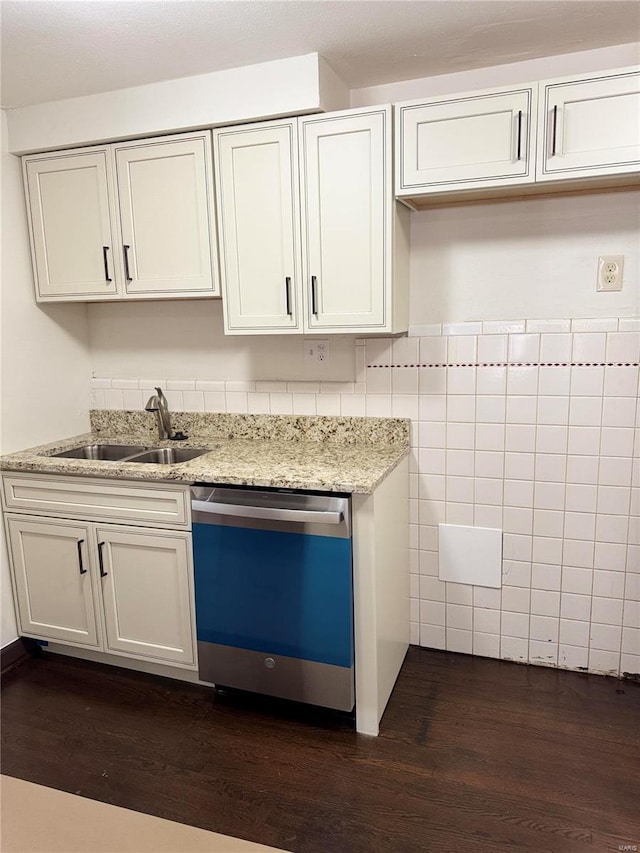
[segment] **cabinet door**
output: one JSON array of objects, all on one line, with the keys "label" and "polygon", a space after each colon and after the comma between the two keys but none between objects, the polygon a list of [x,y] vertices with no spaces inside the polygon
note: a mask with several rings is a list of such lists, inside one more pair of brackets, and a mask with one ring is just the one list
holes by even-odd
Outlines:
[{"label": "cabinet door", "polygon": [[23,158],[23,165],[37,300],[42,301],[104,299],[118,296],[120,274],[118,250],[114,258],[114,249],[117,245],[109,152],[107,148],[80,150],[63,154]]},{"label": "cabinet door", "polygon": [[195,662],[192,617],[192,568],[190,535],[164,535],[158,532],[145,532],[133,529],[100,526],[96,530],[100,575],[102,587],[106,641],[105,650],[166,663],[191,664]]},{"label": "cabinet door", "polygon": [[88,526],[23,517],[9,516],[7,522],[8,536],[17,601],[17,608],[21,635],[66,642],[73,645],[99,647],[99,643],[89,550],[90,532]]},{"label": "cabinet door", "polygon": [[594,75],[587,79],[569,78],[541,83],[540,88],[540,120],[538,150],[538,180],[621,174],[640,170],[640,71],[633,69],[614,74]]},{"label": "cabinet door", "polygon": [[305,322],[307,329],[339,332],[382,329],[389,313],[391,228],[391,117],[390,106],[368,111],[351,111],[327,117],[300,119],[301,145],[301,183],[304,275]]},{"label": "cabinet door", "polygon": [[397,108],[398,125],[397,130],[398,166],[396,178],[396,192],[398,196],[409,196],[417,192],[438,192],[534,182],[533,160],[530,156],[532,132],[535,107],[534,89],[532,85],[516,89],[430,100],[424,103],[401,105]]},{"label": "cabinet door", "polygon": [[301,281],[296,120],[213,131],[217,183],[217,196],[222,285],[224,294],[225,331],[229,333],[294,332],[301,328],[300,293]]},{"label": "cabinet door", "polygon": [[166,137],[145,142],[130,143],[114,146],[121,221],[126,294],[134,296],[190,296],[217,295],[218,291],[215,269],[215,233],[213,219],[213,196],[210,131],[191,135]]}]

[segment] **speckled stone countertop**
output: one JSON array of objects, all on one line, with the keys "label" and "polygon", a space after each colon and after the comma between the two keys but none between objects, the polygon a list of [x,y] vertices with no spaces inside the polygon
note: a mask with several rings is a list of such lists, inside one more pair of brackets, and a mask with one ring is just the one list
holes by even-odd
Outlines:
[{"label": "speckled stone countertop", "polygon": [[[145,412],[91,411],[91,432],[8,455],[0,459],[1,470],[64,475],[116,478],[129,480],[177,482],[187,484],[197,482],[235,484],[369,494],[409,451],[409,421],[404,419],[376,418],[178,413],[172,414],[172,427],[190,436],[186,441],[158,441],[155,416]],[[191,461],[177,464],[164,464],[55,458],[51,454],[93,443],[206,448],[207,452]]]}]

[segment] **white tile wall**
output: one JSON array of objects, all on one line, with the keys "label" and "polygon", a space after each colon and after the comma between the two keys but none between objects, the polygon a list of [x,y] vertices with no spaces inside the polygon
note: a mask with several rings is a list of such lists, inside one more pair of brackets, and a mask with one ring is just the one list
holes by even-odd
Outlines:
[{"label": "white tile wall", "polygon": [[[640,673],[640,408],[639,399],[640,319],[494,321],[413,327],[408,338],[356,340],[356,382],[213,381],[97,378],[91,382],[94,408],[141,408],[154,385],[164,386],[172,410],[408,417],[413,421],[410,484],[411,642],[434,648],[599,673]],[[439,522],[503,528],[504,534],[503,585],[501,590],[439,582],[437,527]]]}]

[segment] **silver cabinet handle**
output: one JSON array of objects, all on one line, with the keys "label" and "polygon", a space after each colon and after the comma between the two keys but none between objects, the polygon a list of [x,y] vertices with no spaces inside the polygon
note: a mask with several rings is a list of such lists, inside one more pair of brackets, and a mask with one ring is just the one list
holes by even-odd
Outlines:
[{"label": "silver cabinet handle", "polygon": [[552,137],[552,150],[551,152],[552,156],[556,156],[557,132],[557,105],[555,105],[553,109]]},{"label": "silver cabinet handle", "polygon": [[249,518],[302,523],[313,523],[340,524],[343,520],[343,513],[339,511],[328,511],[298,510],[270,507],[243,506],[230,504],[195,500],[191,503],[193,511],[205,513],[230,516],[240,518]]},{"label": "silver cabinet handle", "polygon": [[311,290],[312,310],[312,314],[317,317],[318,316],[317,299],[317,276],[311,276]]},{"label": "silver cabinet handle", "polygon": [[517,134],[517,154],[516,158],[518,161],[521,160],[521,147],[522,125],[522,113],[521,109],[518,113]]}]

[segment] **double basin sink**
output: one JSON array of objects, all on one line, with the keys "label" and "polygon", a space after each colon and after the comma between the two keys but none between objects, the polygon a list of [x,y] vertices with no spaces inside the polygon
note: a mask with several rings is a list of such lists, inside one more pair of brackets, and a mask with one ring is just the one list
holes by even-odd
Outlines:
[{"label": "double basin sink", "polygon": [[189,461],[210,451],[207,449],[165,447],[159,448],[149,448],[144,446],[113,444],[90,444],[52,454],[51,457],[92,460],[163,464],[176,464]]}]

